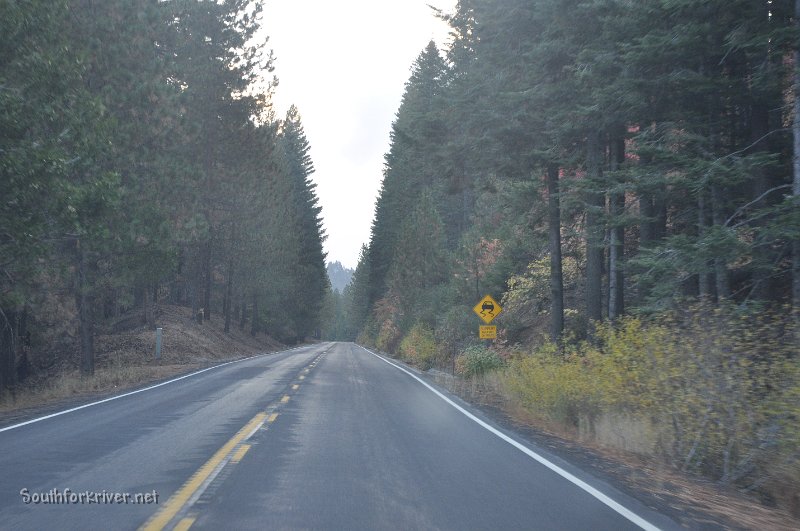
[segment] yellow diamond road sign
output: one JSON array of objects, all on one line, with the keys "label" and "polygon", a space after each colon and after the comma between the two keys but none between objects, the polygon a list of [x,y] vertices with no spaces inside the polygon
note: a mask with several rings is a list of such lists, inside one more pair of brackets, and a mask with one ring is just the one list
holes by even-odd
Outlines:
[{"label": "yellow diamond road sign", "polygon": [[498,303],[489,295],[486,295],[472,310],[487,324],[491,322],[496,317],[501,313],[502,309]]}]

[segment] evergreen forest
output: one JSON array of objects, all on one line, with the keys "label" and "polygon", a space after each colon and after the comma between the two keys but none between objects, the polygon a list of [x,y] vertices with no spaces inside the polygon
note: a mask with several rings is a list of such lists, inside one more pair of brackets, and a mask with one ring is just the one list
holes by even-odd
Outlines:
[{"label": "evergreen forest", "polygon": [[223,315],[225,332],[236,326],[290,344],[319,334],[322,305],[329,286],[326,274],[321,213],[311,176],[314,170],[299,111],[292,106],[284,117],[275,117],[271,107],[273,58],[259,27],[263,15],[261,3],[244,0],[209,1],[189,0],[2,0],[0,10],[0,389],[10,390],[32,373],[61,361],[59,353],[76,352],[84,376],[95,371],[95,334],[134,324],[155,325],[153,309],[158,302],[188,306],[200,326],[214,315]]},{"label": "evergreen forest", "polygon": [[[354,333],[365,332],[391,351],[416,320],[438,328],[451,307],[474,305],[486,291],[497,297],[547,284],[537,298],[536,314],[553,341],[568,333],[584,338],[599,321],[669,309],[689,299],[762,308],[779,306],[782,312],[800,303],[796,242],[798,222],[793,148],[795,36],[793,6],[788,2],[546,1],[464,1],[453,15],[441,14],[452,26],[452,43],[443,51],[431,42],[415,61],[393,129],[369,244],[363,251],[352,290],[356,306],[370,312],[354,312]],[[508,323],[508,340],[516,341],[532,322]]]},{"label": "evergreen forest", "polygon": [[[318,339],[357,342],[497,398],[533,423],[627,451],[800,513],[800,156],[800,0],[459,0],[453,11],[432,10],[450,29],[447,44],[428,43],[415,60],[393,123],[371,230],[352,276],[339,264],[326,269],[325,238],[309,145],[297,107],[278,117],[272,107],[274,59],[262,30],[264,2],[253,0],[0,0],[0,399],[37,372],[76,367],[87,380],[95,373],[97,335],[137,326],[155,328],[160,303],[188,308],[196,328],[221,316],[226,333],[235,327],[289,344]],[[480,340],[473,307],[487,294],[502,306],[495,340]]]},{"label": "evergreen forest", "polygon": [[[339,304],[346,321],[335,329],[342,339],[354,339],[417,365],[475,379],[546,425],[557,424],[614,446],[633,445],[683,471],[697,473],[779,503],[788,485],[800,485],[800,397],[797,318],[800,303],[800,78],[797,73],[800,2],[717,0],[460,0],[454,13],[437,12],[450,26],[450,41],[442,50],[432,41],[415,60],[393,126],[369,243],[363,247],[354,278]],[[487,293],[501,304],[496,341],[480,341],[473,306]],[[626,444],[594,427],[609,419],[630,419],[637,427]]]}]

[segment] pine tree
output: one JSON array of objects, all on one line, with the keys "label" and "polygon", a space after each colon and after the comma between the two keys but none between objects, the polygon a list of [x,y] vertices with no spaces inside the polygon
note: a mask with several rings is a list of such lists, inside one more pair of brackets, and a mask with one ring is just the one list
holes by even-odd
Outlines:
[{"label": "pine tree", "polygon": [[385,293],[387,277],[399,236],[399,228],[412,211],[423,188],[430,185],[441,175],[441,161],[438,157],[436,146],[440,144],[445,131],[440,98],[444,87],[446,67],[437,47],[432,41],[415,61],[396,119],[392,127],[390,149],[386,156],[383,181],[376,207],[369,248],[370,276],[370,300],[372,304]]},{"label": "pine tree", "polygon": [[[750,3],[697,2],[690,6],[643,4],[630,11],[637,32],[623,48],[623,59],[640,102],[637,124],[644,124],[633,141],[639,156],[640,178],[636,186],[641,195],[641,246],[650,249],[643,258],[642,267],[654,256],[689,254],[670,263],[678,267],[672,270],[657,268],[673,278],[668,289],[663,283],[667,279],[651,280],[668,290],[711,297],[768,299],[780,253],[773,252],[784,238],[769,228],[776,218],[770,214],[786,184],[780,177],[781,128],[785,118],[774,102],[781,100],[783,68],[780,49],[786,46],[785,33],[789,17],[785,6]],[[682,39],[674,41],[674,27],[683,27]],[[669,297],[653,292],[650,300],[668,301]]]},{"label": "pine tree", "polygon": [[242,172],[239,166],[252,158],[243,154],[247,149],[254,118],[263,114],[264,94],[253,94],[250,88],[261,67],[271,70],[269,59],[264,62],[263,50],[252,40],[258,28],[259,5],[243,0],[229,0],[221,2],[180,2],[175,5],[171,24],[176,34],[175,54],[177,58],[174,83],[181,87],[181,106],[185,109],[183,117],[188,125],[181,143],[183,164],[181,173],[180,225],[192,227],[183,237],[187,276],[194,314],[203,308],[202,316],[207,320],[212,314],[214,303],[214,272],[220,268],[225,269],[230,262],[223,257],[228,247],[236,208],[231,208],[228,200],[239,188],[249,186],[240,178],[253,172]]},{"label": "pine tree", "polygon": [[292,106],[288,111],[281,128],[280,142],[285,159],[287,176],[290,182],[291,198],[291,215],[286,228],[294,241],[292,255],[294,263],[292,290],[286,303],[287,312],[292,318],[298,339],[313,333],[319,330],[321,305],[326,293],[330,290],[325,263],[325,255],[322,245],[324,238],[321,216],[321,210],[315,190],[317,185],[310,179],[314,171],[313,163],[309,154],[310,146],[302,126],[300,116],[296,107]]},{"label": "pine tree", "polygon": [[66,220],[63,215],[76,207],[69,199],[73,186],[66,183],[73,166],[84,154],[78,138],[86,121],[98,117],[80,82],[83,68],[70,47],[64,22],[69,15],[67,2],[32,1],[23,3],[4,2],[0,7],[0,187],[3,199],[0,203],[0,389],[12,387],[16,384],[17,359],[20,348],[20,337],[26,334],[20,327],[41,281],[42,264],[53,264],[56,254],[55,241],[64,246]]},{"label": "pine tree", "polygon": [[[436,208],[432,194],[426,190],[421,195],[410,216],[406,219],[401,227],[388,279],[388,290],[396,296],[400,303],[400,310],[406,318],[423,320],[431,317],[435,306],[432,289],[445,281],[448,264],[443,224]],[[407,327],[414,323],[406,322]]]},{"label": "pine tree", "polygon": [[[800,200],[800,96],[800,71],[797,67],[800,63],[800,37],[794,42],[793,57],[795,68],[793,77],[794,107],[793,136],[793,185],[792,192],[795,210],[800,210],[797,204]],[[794,235],[793,242],[792,281],[793,283],[792,300],[796,321],[800,321],[800,237]],[[794,27],[796,31],[800,29],[800,0],[795,0],[794,11]]]},{"label": "pine tree", "polygon": [[369,250],[367,246],[363,244],[359,256],[359,260],[350,284],[345,290],[345,310],[348,320],[348,336],[350,340],[355,340],[359,334],[364,329],[368,319],[371,307],[370,302],[370,273]]}]

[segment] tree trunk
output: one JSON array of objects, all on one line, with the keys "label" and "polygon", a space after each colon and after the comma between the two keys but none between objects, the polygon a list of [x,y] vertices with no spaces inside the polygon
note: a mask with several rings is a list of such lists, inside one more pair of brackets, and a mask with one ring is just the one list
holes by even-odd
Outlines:
[{"label": "tree trunk", "polygon": [[[602,317],[602,279],[604,252],[602,238],[603,233],[602,214],[604,203],[603,194],[590,189],[587,193],[587,208],[585,233],[587,262],[586,271],[586,297],[587,319],[591,321],[600,321]],[[587,176],[591,181],[590,186],[597,187],[602,176],[599,138],[599,134],[596,130],[589,134],[587,144]],[[590,333],[593,327],[589,325]]]},{"label": "tree trunk", "polygon": [[667,233],[667,190],[666,185],[660,183],[653,197],[653,210],[654,218],[652,231],[654,240],[658,241],[666,237]]},{"label": "tree trunk", "polygon": [[[609,294],[608,317],[613,320],[620,316],[624,313],[624,227],[621,220],[625,207],[625,191],[614,191],[610,194],[609,203],[611,219],[609,254]],[[625,138],[620,134],[611,140],[611,171],[618,171],[620,166],[624,162],[625,152]]]},{"label": "tree trunk", "polygon": [[[647,189],[639,193],[639,209],[641,220],[639,230],[640,228],[639,246],[644,247],[650,245],[666,235],[667,212],[666,203],[666,186],[662,184],[657,186],[647,185]],[[648,167],[651,163],[651,156],[643,155],[639,166]]]},{"label": "tree trunk", "polygon": [[15,383],[21,383],[25,381],[29,374],[29,368],[28,351],[30,347],[30,336],[27,325],[28,315],[27,309],[23,308],[21,312],[17,313],[15,332],[16,336],[15,369]]},{"label": "tree trunk", "polygon": [[[143,302],[144,294],[141,286],[137,282],[133,289],[133,309],[141,309],[143,306]],[[145,316],[142,316],[143,321]]]},{"label": "tree trunk", "polygon": [[646,247],[655,241],[654,228],[654,221],[655,213],[652,194],[648,193],[641,193],[639,196],[639,212],[642,219],[640,223],[639,234],[639,247]]},{"label": "tree trunk", "polygon": [[[723,257],[716,257],[714,260],[714,267],[717,296],[719,300],[729,298],[730,294],[730,284],[726,261]],[[715,226],[721,226],[725,223],[724,204],[724,193],[722,187],[717,184],[712,184],[711,188],[712,202],[712,219]]]},{"label": "tree trunk", "polygon": [[153,310],[153,305],[150,300],[150,294],[149,289],[145,288],[141,290],[143,294],[142,301],[144,313],[144,319],[146,324],[148,328],[155,328],[155,322]]},{"label": "tree trunk", "polygon": [[199,324],[202,324],[202,319],[200,316],[201,307],[200,306],[200,287],[202,283],[202,270],[199,253],[195,252],[191,260],[192,265],[189,269],[189,279],[188,283],[189,295],[191,303],[192,313],[192,318],[197,320]]},{"label": "tree trunk", "polygon": [[[796,42],[794,52],[794,110],[793,133],[793,198],[795,202],[795,208],[800,208],[800,42]],[[795,320],[800,321],[800,238],[793,241],[792,282],[792,301],[794,310]],[[800,0],[795,0],[795,9],[794,24],[796,30],[800,30]],[[798,322],[798,329],[800,329],[800,322]]]},{"label": "tree trunk", "polygon": [[[770,246],[763,246],[757,254],[758,258],[753,262],[752,280],[753,288],[750,296],[757,300],[769,300],[771,293],[771,265],[776,259],[775,255]],[[752,105],[751,118],[751,141],[754,145],[753,153],[767,153],[767,142],[762,138],[769,133],[769,109],[762,101]],[[760,165],[756,165],[751,171],[753,176],[752,189],[753,198],[761,197],[770,188],[768,170]],[[765,224],[764,220],[754,220],[754,226],[759,232]],[[763,197],[764,206],[775,204],[770,197]]]},{"label": "tree trunk", "polygon": [[151,319],[149,315],[150,311],[149,296],[147,288],[140,288],[141,294],[141,303],[140,307],[143,312],[143,320],[146,325],[149,326]]},{"label": "tree trunk", "polygon": [[[705,234],[707,229],[707,212],[705,196],[705,190],[701,188],[698,193],[697,216],[698,214],[697,224],[698,238],[702,238]],[[708,269],[710,264],[704,264],[701,270],[698,274],[698,290],[700,298],[712,299],[711,281]]]},{"label": "tree trunk", "polygon": [[550,336],[553,341],[557,341],[563,333],[564,321],[563,281],[562,258],[560,224],[559,166],[551,163],[547,168],[548,213],[550,264],[551,312],[551,319]]},{"label": "tree trunk", "polygon": [[16,382],[16,373],[15,369],[16,363],[16,346],[18,341],[18,337],[16,331],[16,317],[14,312],[8,311],[0,311],[0,391],[13,388]]},{"label": "tree trunk", "polygon": [[251,336],[255,336],[259,332],[260,326],[260,321],[258,305],[258,295],[255,293],[253,293],[253,306],[251,320]]},{"label": "tree trunk", "polygon": [[[609,263],[609,300],[608,317],[613,320],[620,316],[624,313],[624,271],[623,267],[624,247],[624,229],[621,227],[613,227],[610,232]],[[620,214],[624,208],[624,196],[619,196],[612,199],[610,204],[612,215]]]},{"label": "tree trunk", "polygon": [[224,318],[225,316],[224,332],[229,334],[232,317],[232,291],[234,267],[233,259],[232,257],[229,261],[228,273],[226,281],[226,290],[224,302]]},{"label": "tree trunk", "polygon": [[241,299],[240,303],[241,309],[239,324],[239,329],[244,330],[246,324],[247,314],[247,306],[246,297],[244,293],[240,294]]},{"label": "tree trunk", "polygon": [[182,246],[178,249],[176,273],[175,277],[169,284],[169,302],[172,304],[180,304],[184,302],[185,294],[185,286],[184,288],[185,280],[185,252]]},{"label": "tree trunk", "polygon": [[206,247],[204,259],[204,277],[205,281],[204,292],[204,320],[209,321],[211,317],[211,304],[213,280],[211,263],[212,245],[210,238]]},{"label": "tree trunk", "polygon": [[76,302],[79,320],[79,328],[81,360],[81,373],[85,376],[90,376],[94,374],[94,327],[92,305],[91,297],[89,292],[90,286],[88,278],[88,267],[85,250],[81,245],[80,239],[77,242],[77,252],[78,256]]},{"label": "tree trunk", "polygon": [[120,317],[121,313],[120,296],[120,289],[116,288],[118,289],[113,289],[110,295],[111,296],[110,305],[110,317],[115,319]]}]

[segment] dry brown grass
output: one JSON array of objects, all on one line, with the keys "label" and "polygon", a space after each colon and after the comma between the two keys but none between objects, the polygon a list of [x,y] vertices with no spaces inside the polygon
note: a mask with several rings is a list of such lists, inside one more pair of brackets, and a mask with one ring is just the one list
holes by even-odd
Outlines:
[{"label": "dry brown grass", "polygon": [[35,386],[23,387],[13,395],[7,393],[0,402],[0,413],[9,413],[59,403],[63,401],[94,397],[119,392],[138,387],[147,383],[161,380],[200,368],[202,364],[180,364],[176,365],[124,366],[98,368],[92,377],[83,377],[77,369],[41,381]]}]

